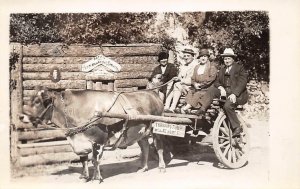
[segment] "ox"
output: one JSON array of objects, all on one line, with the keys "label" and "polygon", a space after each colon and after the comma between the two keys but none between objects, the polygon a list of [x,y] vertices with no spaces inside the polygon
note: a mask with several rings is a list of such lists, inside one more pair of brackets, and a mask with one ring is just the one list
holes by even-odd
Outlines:
[{"label": "ox", "polygon": [[[31,122],[34,126],[51,121],[55,125],[66,130],[66,136],[75,153],[80,156],[83,167],[82,175],[80,177],[87,181],[91,180],[98,180],[103,181],[100,170],[100,161],[104,150],[110,147],[111,149],[120,148],[124,148],[137,142],[141,149],[141,166],[138,172],[143,172],[148,170],[148,160],[149,148],[148,137],[151,132],[151,121],[127,120],[116,118],[99,117],[99,112],[108,112],[124,114],[158,115],[162,115],[163,109],[163,104],[158,95],[152,91],[139,91],[126,93],[85,90],[75,91],[77,90],[68,90],[60,92],[51,91],[44,88],[38,90],[37,95],[32,96],[30,101],[23,108],[23,112],[20,116],[21,121],[26,122]],[[165,165],[162,155],[162,142],[158,141],[159,137],[154,137],[155,146],[161,148],[158,150],[159,158],[159,168],[165,170]],[[94,166],[93,176],[90,178],[88,167],[88,154],[92,152],[92,162]]]}]

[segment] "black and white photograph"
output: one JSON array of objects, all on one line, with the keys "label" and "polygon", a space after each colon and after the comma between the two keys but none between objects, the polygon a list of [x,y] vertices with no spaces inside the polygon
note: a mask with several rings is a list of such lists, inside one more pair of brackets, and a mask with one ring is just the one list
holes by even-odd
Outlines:
[{"label": "black and white photograph", "polygon": [[[204,9],[194,2],[197,8],[136,10],[94,9],[59,10],[19,11],[4,11],[6,15],[7,40],[2,43],[7,49],[3,64],[7,64],[3,70],[8,77],[0,80],[7,86],[2,100],[8,104],[1,125],[8,153],[4,155],[7,162],[6,177],[11,188],[44,188],[70,186],[88,188],[223,188],[299,188],[299,171],[295,171],[295,166],[299,168],[299,151],[296,144],[289,140],[297,131],[297,112],[299,85],[289,82],[299,70],[299,65],[291,72],[283,70],[290,65],[285,63],[285,56],[289,61],[299,49],[291,49],[299,46],[299,36],[290,47],[275,43],[281,38],[286,42],[297,32],[286,27],[285,35],[277,36],[280,31],[275,21],[277,8],[255,8],[220,9],[220,5],[216,8]],[[299,21],[296,17],[292,27],[299,25]],[[297,91],[289,92],[288,88],[295,87]],[[292,121],[295,128],[286,127]],[[299,60],[294,59],[292,64],[298,64]],[[291,100],[294,107],[288,106]],[[286,152],[293,151],[293,155]]]}]

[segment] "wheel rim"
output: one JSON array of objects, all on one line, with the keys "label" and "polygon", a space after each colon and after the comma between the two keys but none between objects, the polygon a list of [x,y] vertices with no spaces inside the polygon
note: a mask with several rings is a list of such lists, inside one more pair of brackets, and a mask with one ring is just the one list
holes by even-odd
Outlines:
[{"label": "wheel rim", "polygon": [[248,159],[249,147],[249,139],[246,126],[242,123],[243,131],[240,136],[232,138],[232,133],[231,126],[226,116],[223,112],[220,112],[220,113],[216,120],[214,124],[213,131],[213,148],[217,157],[218,157],[219,161],[229,168],[239,168],[243,166],[247,163]]}]

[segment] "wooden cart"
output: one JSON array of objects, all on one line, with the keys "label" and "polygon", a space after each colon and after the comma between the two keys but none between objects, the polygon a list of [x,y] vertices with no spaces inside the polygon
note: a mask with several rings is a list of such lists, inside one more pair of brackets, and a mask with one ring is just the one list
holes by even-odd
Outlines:
[{"label": "wooden cart", "polygon": [[187,114],[166,113],[161,116],[149,115],[139,115],[117,114],[106,112],[100,115],[104,117],[110,117],[134,120],[147,120],[152,121],[153,133],[178,137],[189,137],[206,136],[208,134],[200,123],[204,121],[209,125],[213,141],[211,146],[220,162],[227,167],[233,169],[239,168],[247,164],[249,151],[249,136],[246,124],[239,114],[240,108],[237,109],[237,114],[241,122],[241,126],[243,127],[243,131],[239,136],[233,137],[232,132],[231,125],[222,107],[222,102],[216,99],[215,99],[205,115],[200,117],[195,115]]}]

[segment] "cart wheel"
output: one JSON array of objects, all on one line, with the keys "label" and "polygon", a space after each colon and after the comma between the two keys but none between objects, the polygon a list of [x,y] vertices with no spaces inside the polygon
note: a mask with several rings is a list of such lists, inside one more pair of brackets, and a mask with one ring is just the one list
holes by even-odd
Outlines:
[{"label": "cart wheel", "polygon": [[229,168],[236,169],[234,168],[239,168],[243,166],[247,163],[248,159],[249,149],[249,136],[247,130],[246,124],[241,124],[243,128],[243,131],[240,136],[233,138],[230,123],[226,116],[223,112],[220,112],[214,124],[212,133],[213,139],[213,148],[216,155],[220,162]]}]

